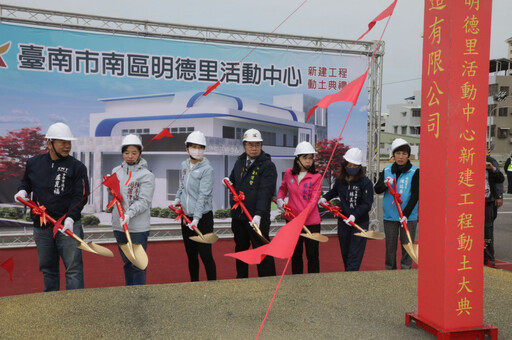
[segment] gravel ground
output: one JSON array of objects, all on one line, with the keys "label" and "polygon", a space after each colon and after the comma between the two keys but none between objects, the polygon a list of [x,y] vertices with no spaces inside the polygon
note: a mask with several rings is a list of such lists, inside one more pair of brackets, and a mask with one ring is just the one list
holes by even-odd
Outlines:
[{"label": "gravel ground", "polygon": [[[117,287],[30,294],[0,298],[0,333],[2,339],[58,339],[97,338],[120,339],[255,339],[278,282],[279,277],[269,277],[238,280],[141,286],[137,287]],[[405,271],[383,271],[297,275],[285,277],[261,334],[261,339],[435,339],[435,337],[411,323],[410,327],[405,327],[405,312],[417,312],[417,270]],[[484,268],[484,322],[499,328],[499,339],[512,339],[512,273],[494,269]]]}]

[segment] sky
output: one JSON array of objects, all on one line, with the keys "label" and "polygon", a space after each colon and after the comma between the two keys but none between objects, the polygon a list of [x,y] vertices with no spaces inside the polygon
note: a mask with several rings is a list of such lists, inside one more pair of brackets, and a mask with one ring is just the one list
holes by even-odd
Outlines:
[{"label": "sky", "polygon": [[[190,25],[264,32],[271,32],[292,12],[301,6],[275,33],[355,40],[366,30],[368,22],[391,4],[393,0],[257,0],[217,0],[213,1],[201,0],[178,1],[174,0],[148,0],[144,1],[122,0],[76,0],[72,1],[50,0],[2,0],[2,4],[68,12]],[[385,45],[385,53],[383,65],[382,111],[387,112],[387,105],[401,103],[415,91],[420,89],[421,80],[422,39],[424,0],[399,0],[384,37]],[[490,58],[507,57],[507,47],[505,40],[512,37],[512,21],[510,17],[512,6],[512,0],[493,0]],[[364,40],[378,40],[385,24],[385,20],[377,24]]]}]

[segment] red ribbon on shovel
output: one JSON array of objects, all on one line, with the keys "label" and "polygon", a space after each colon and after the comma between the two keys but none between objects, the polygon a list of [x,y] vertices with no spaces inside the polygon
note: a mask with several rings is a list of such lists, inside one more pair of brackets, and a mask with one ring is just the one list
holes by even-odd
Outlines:
[{"label": "red ribbon on shovel", "polygon": [[[197,242],[202,243],[211,244],[217,241],[218,240],[218,236],[213,233],[203,234],[201,232],[197,226],[193,225],[192,224],[192,229],[196,232],[198,236],[191,236],[190,239]],[[183,218],[187,225],[191,223],[191,221],[185,214],[182,207],[176,208],[169,204],[169,208],[177,214],[176,220]]]},{"label": "red ribbon on shovel", "polygon": [[[252,222],[253,219],[243,202],[245,198],[245,196],[243,192],[241,190],[239,194],[238,194],[231,183],[227,179],[223,179],[224,183],[228,189],[229,189],[233,196],[233,200],[237,203],[231,208],[233,209],[237,209],[235,208],[240,207],[248,219]],[[258,236],[261,240],[263,242],[266,244],[270,242],[262,235],[261,231],[257,225],[254,225],[254,230]]]}]

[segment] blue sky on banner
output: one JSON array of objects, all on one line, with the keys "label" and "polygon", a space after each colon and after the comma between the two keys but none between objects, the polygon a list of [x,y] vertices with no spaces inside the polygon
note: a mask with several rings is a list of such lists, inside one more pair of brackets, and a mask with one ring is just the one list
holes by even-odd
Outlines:
[{"label": "blue sky on banner", "polygon": [[[0,35],[12,43],[11,50],[3,56],[9,68],[1,70],[0,86],[2,102],[2,124],[0,128],[4,131],[29,126],[41,125],[44,129],[55,121],[69,122],[77,136],[89,135],[89,113],[103,112],[104,104],[97,99],[103,98],[150,95],[183,91],[203,91],[220,78],[223,69],[231,68],[221,63],[236,63],[246,55],[251,48],[244,47],[129,37],[2,24],[0,28]],[[237,83],[221,83],[216,92],[229,94],[273,104],[273,95],[305,93],[319,99],[338,90],[342,82],[350,82],[364,72],[369,58],[358,56],[344,56],[296,51],[288,51],[258,48],[242,63],[251,69],[260,68],[262,80],[257,84],[243,84],[243,78]],[[120,57],[126,65],[129,55],[134,55],[135,63],[155,58],[161,63],[172,58],[172,79],[169,72],[153,72],[151,66],[144,75],[127,73],[128,66],[118,69],[115,62]],[[366,114],[360,114],[350,120],[350,132],[346,134],[345,140],[362,147],[366,139]],[[198,65],[215,65],[217,72],[197,72],[195,81],[187,81],[188,73],[179,73],[176,69],[179,58],[185,67],[184,61],[190,59]],[[343,103],[329,107],[329,137],[336,137],[339,133],[339,125],[350,106]],[[86,72],[86,63],[77,59],[84,57],[85,51],[98,54],[99,68],[94,62]],[[368,93],[364,90],[356,110],[365,111]],[[321,76],[318,68],[316,76],[311,76],[308,69],[312,67],[326,67],[326,74]],[[44,63],[34,63],[34,53],[45,56]],[[264,75],[281,74],[274,79],[265,79]],[[316,90],[309,89],[311,80],[316,82]],[[231,73],[227,78],[236,79]]]}]

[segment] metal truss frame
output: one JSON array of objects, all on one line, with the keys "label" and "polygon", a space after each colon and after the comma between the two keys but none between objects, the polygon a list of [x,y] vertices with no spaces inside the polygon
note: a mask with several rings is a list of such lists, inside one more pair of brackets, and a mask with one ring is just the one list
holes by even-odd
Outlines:
[{"label": "metal truss frame", "polygon": [[[376,51],[372,64],[369,69],[368,122],[368,140],[367,175],[373,181],[377,180],[380,169],[379,156],[382,85],[384,42],[377,46],[377,41],[361,41],[280,34],[272,34],[261,32],[183,25],[168,23],[116,18],[46,10],[5,5],[0,5],[0,23],[8,23],[97,32],[115,35],[124,35],[167,39],[231,44],[252,47],[258,46],[283,49],[303,50],[317,52],[325,52],[339,54],[362,55],[370,57]],[[377,197],[370,213],[370,225],[373,229],[378,228],[379,222],[378,218],[380,208]]]}]

